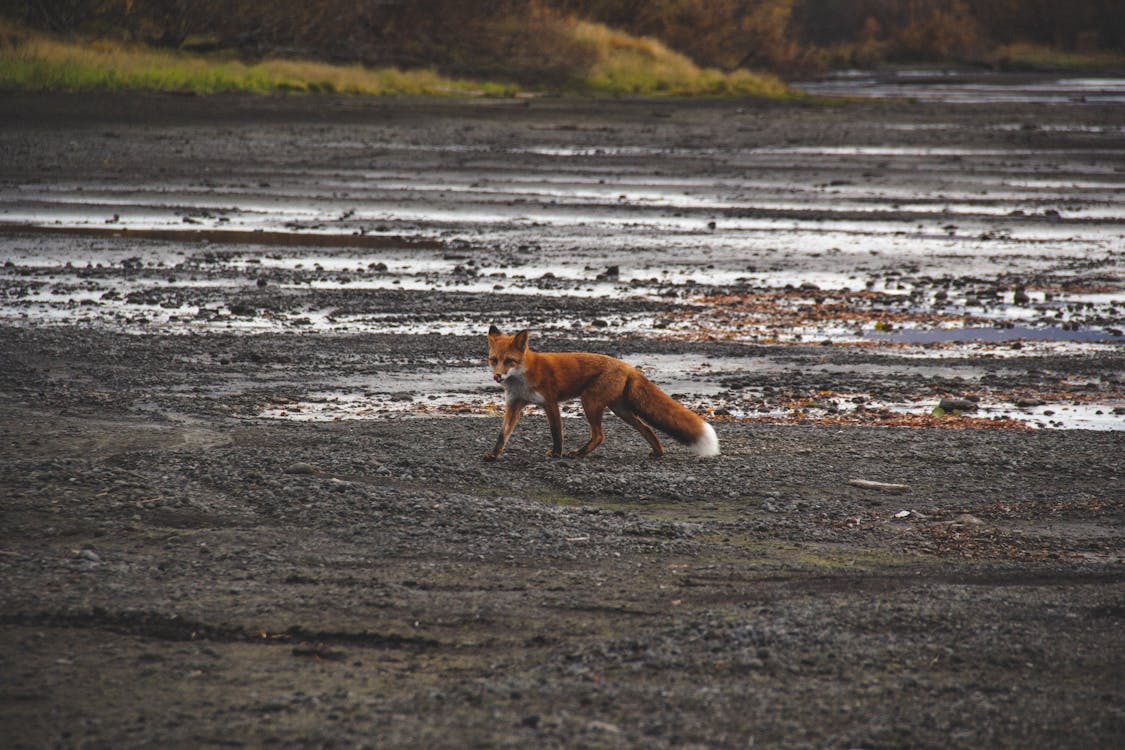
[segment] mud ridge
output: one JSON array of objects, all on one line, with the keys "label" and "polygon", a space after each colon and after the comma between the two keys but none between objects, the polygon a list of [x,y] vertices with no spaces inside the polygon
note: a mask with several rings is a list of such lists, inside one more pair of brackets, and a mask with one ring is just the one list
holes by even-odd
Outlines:
[{"label": "mud ridge", "polygon": [[321,631],[295,626],[280,632],[268,632],[264,630],[250,630],[230,625],[214,625],[185,619],[177,615],[133,611],[111,612],[99,607],[87,612],[72,612],[6,613],[0,616],[0,625],[27,627],[44,627],[83,630],[96,630],[165,641],[184,642],[206,641],[221,643],[250,643],[266,645],[276,645],[300,643],[318,643],[369,648],[420,649],[442,648],[448,645],[431,638],[367,632]]}]

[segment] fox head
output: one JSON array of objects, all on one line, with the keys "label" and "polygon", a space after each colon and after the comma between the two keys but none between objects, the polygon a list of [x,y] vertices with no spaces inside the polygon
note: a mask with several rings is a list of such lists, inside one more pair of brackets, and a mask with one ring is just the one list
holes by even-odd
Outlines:
[{"label": "fox head", "polygon": [[493,324],[488,333],[489,352],[488,357],[494,380],[498,383],[502,383],[512,375],[521,372],[523,360],[528,350],[528,337],[530,332],[526,329],[510,336],[505,335]]}]

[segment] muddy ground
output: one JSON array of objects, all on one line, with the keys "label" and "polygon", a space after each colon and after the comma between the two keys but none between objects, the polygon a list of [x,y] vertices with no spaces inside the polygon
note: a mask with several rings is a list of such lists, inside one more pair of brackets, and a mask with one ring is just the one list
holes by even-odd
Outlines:
[{"label": "muddy ground", "polygon": [[[7,95],[0,119],[3,281],[0,336],[0,729],[10,747],[293,746],[448,747],[1120,747],[1125,740],[1125,574],[1121,330],[1121,112],[1113,107],[870,103],[794,106],[723,102],[362,102],[358,100]],[[497,430],[499,397],[484,367],[484,329],[533,325],[541,349],[595,349],[649,365],[655,379],[713,419],[724,455],[701,461],[674,444],[655,462],[637,434],[609,419],[606,443],[585,461],[551,460],[544,416],[525,416],[501,461],[482,462]],[[890,334],[953,325],[1011,330],[1013,322],[1050,340],[1002,336],[993,344],[891,341]],[[562,194],[519,205],[518,184],[570,169],[577,176]],[[1087,403],[1100,429],[1064,429],[1049,417]],[[963,196],[973,180],[1018,189],[1034,176],[1037,194]],[[627,192],[638,184],[674,184],[677,195]],[[966,414],[933,414],[941,397],[959,399]],[[585,423],[571,411],[567,439],[581,440]],[[793,186],[783,205],[768,203],[780,183]],[[481,198],[471,185],[503,185]],[[867,183],[858,197],[833,192]]]}]

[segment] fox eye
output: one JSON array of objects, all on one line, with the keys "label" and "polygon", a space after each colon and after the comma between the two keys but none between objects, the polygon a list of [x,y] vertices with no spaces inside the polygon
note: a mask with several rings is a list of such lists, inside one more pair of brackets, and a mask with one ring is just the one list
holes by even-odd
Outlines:
[{"label": "fox eye", "polygon": [[489,362],[494,365],[497,363],[498,359],[497,357],[489,357]]}]

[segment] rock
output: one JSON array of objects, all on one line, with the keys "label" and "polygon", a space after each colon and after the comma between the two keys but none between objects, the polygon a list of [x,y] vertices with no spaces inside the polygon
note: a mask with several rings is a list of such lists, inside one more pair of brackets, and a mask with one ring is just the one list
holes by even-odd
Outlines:
[{"label": "rock", "polygon": [[92,562],[102,562],[100,557],[93,549],[85,548],[78,553],[78,558]]},{"label": "rock", "polygon": [[961,412],[971,412],[977,410],[977,403],[964,398],[945,397],[939,403],[939,407],[946,412],[958,411]]},{"label": "rock", "polygon": [[308,463],[302,462],[297,462],[283,469],[285,474],[304,475],[320,474],[320,470]]},{"label": "rock", "polygon": [[246,317],[254,317],[257,313],[257,309],[252,305],[241,302],[234,302],[228,306],[231,315]]}]

